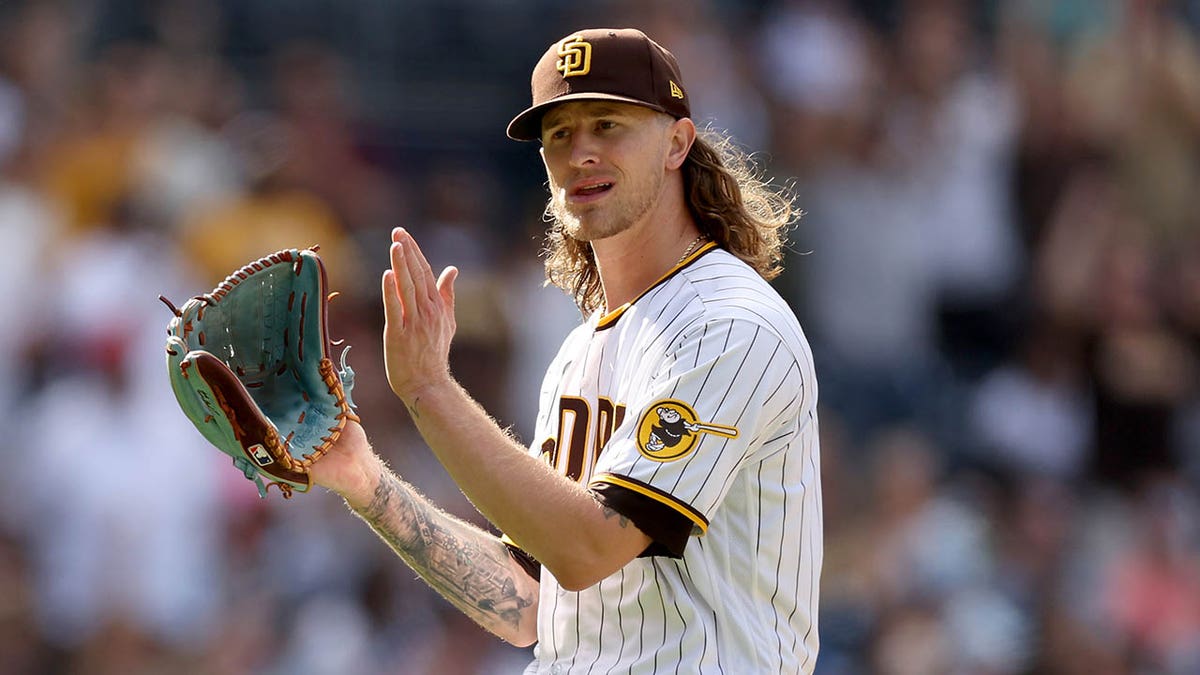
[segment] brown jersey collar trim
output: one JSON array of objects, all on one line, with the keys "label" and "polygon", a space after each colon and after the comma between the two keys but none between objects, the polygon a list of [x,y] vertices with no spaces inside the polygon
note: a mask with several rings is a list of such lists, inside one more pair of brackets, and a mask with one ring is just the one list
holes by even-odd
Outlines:
[{"label": "brown jersey collar trim", "polygon": [[652,290],[668,280],[708,252],[717,248],[717,243],[711,241],[706,243],[677,264],[634,299],[624,304],[600,318],[595,328],[597,332],[614,326],[627,309]]}]

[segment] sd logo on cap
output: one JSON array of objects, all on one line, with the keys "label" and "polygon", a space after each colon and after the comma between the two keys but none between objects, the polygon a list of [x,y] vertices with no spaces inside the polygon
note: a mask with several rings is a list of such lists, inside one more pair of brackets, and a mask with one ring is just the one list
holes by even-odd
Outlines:
[{"label": "sd logo on cap", "polygon": [[670,52],[637,29],[589,29],[574,33],[552,44],[538,62],[531,77],[532,105],[514,118],[507,128],[508,136],[516,140],[537,140],[540,136],[541,118],[552,105],[573,100],[610,100],[643,106],[679,118],[690,117],[690,107],[683,87],[678,63]]}]

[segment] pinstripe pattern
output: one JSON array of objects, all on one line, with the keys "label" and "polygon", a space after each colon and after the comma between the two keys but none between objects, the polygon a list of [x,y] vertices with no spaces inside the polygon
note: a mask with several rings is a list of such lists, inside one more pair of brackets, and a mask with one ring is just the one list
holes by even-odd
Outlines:
[{"label": "pinstripe pattern", "polygon": [[[527,673],[812,673],[817,649],[816,613],[822,544],[822,523],[815,377],[808,345],[791,310],[759,276],[732,255],[708,245],[625,308],[604,317],[595,317],[570,335],[549,370],[543,387],[534,453],[548,437],[557,439],[557,469],[565,471],[570,453],[585,453],[582,482],[604,481],[624,489],[638,489],[695,521],[697,514],[708,524],[703,536],[692,536],[681,558],[640,557],[595,586],[579,592],[564,591],[543,568],[537,658]],[[697,431],[694,448],[680,459],[665,462],[639,449],[639,421],[647,410],[668,399],[687,403],[698,422],[737,429],[736,438]],[[626,412],[602,448],[595,447],[602,436],[596,429],[577,430],[578,418],[560,416],[559,400],[576,396],[597,411],[603,398]]]}]

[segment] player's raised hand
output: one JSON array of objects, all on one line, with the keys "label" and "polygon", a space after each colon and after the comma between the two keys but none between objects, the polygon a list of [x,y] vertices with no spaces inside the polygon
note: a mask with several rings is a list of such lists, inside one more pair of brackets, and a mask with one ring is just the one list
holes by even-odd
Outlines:
[{"label": "player's raised hand", "polygon": [[391,267],[383,273],[382,294],[385,314],[384,353],[388,382],[394,393],[407,403],[423,388],[449,379],[448,355],[455,328],[453,283],[458,273],[457,267],[446,267],[436,281],[429,264],[412,236],[401,227],[392,231],[390,250]]}]

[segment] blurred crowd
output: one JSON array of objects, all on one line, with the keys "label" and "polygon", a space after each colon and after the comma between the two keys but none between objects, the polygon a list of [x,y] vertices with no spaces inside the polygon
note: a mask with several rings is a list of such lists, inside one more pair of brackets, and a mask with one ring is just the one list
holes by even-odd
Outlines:
[{"label": "blurred crowd", "polygon": [[518,673],[530,656],[485,634],[432,593],[328,492],[264,500],[177,410],[164,369],[165,295],[177,303],[212,287],[236,267],[278,249],[319,244],[340,295],[332,304],[332,332],[352,345],[356,401],[370,437],[395,468],[450,511],[484,524],[436,463],[389,392],[381,371],[379,283],[391,226],[410,228],[435,266],[460,266],[454,372],[482,404],[527,443],[543,369],[579,315],[563,294],[540,283],[545,184],[535,146],[505,140],[504,123],[527,103],[529,70],[547,44],[575,27],[639,26],[679,56],[698,121],[732,135],[803,208],[777,288],[792,303],[814,347],[820,382],[826,537],[818,674],[832,675],[1200,674],[1200,8],[1196,0],[606,0],[589,3],[483,0],[5,0],[0,3],[0,236],[14,249],[1,268],[5,322],[0,322],[0,417],[6,429],[0,485],[0,672],[93,674],[206,673]]}]

